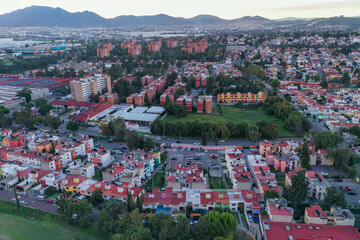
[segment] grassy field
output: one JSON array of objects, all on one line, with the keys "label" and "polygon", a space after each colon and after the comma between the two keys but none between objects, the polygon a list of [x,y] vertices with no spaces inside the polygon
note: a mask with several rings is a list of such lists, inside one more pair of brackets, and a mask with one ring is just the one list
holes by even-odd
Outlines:
[{"label": "grassy field", "polygon": [[210,189],[224,189],[225,187],[225,185],[221,178],[212,177],[209,181],[209,185]]},{"label": "grassy field", "polygon": [[150,191],[154,188],[152,187],[160,189],[165,187],[165,173],[161,172],[159,172],[153,176],[153,179],[148,181],[145,186],[145,190],[148,191]]},{"label": "grassy field", "polygon": [[231,106],[213,106],[213,114],[199,114],[195,113],[189,114],[186,117],[178,119],[173,115],[168,115],[165,119],[166,122],[175,122],[182,121],[180,122],[197,120],[200,122],[204,121],[211,122],[215,123],[220,121],[237,123],[242,122],[247,122],[250,126],[254,126],[258,122],[264,120],[274,122],[280,126],[279,131],[279,137],[295,137],[296,133],[289,131],[284,128],[284,123],[283,121],[272,116],[266,114],[261,107],[256,110],[250,109],[235,108]]},{"label": "grassy field", "polygon": [[53,240],[62,239],[96,240],[97,239],[78,227],[67,225],[61,221],[60,217],[32,209],[23,207],[20,212],[16,212],[16,208],[14,204],[2,201],[0,201],[0,239],[23,240],[21,239],[32,240],[42,240],[53,239]]}]

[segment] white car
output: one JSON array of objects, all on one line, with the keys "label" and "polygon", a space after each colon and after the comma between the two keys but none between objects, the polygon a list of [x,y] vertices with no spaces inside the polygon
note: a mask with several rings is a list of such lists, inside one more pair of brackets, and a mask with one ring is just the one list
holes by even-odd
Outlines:
[{"label": "white car", "polygon": [[328,176],[328,173],[326,172],[321,172],[321,175],[324,176]]},{"label": "white car", "polygon": [[27,205],[27,201],[23,200],[19,202],[21,203],[19,204],[26,205]]},{"label": "white car", "polygon": [[23,196],[27,196],[29,194],[25,191],[20,192],[18,193]]},{"label": "white car", "polygon": [[253,220],[252,216],[250,215],[248,215],[248,218],[251,223]]}]

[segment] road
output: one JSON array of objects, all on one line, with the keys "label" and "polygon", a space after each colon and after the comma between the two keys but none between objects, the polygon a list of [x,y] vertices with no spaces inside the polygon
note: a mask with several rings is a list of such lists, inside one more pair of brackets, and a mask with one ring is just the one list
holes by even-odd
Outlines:
[{"label": "road", "polygon": [[[25,196],[24,196],[17,194],[20,201],[24,200],[27,201],[27,205],[25,206],[29,207],[50,213],[54,214],[58,214],[57,211],[57,205],[53,203],[51,204],[44,201],[37,200],[34,196],[29,196],[31,195]],[[5,201],[9,201],[15,197],[14,191],[10,190],[4,190],[0,191],[0,199]]]},{"label": "road", "polygon": [[[28,196],[23,196],[19,194],[17,194],[19,199],[19,201],[25,200],[27,203],[26,207],[30,207],[31,208],[36,209],[53,214],[58,215],[57,210],[57,205],[54,203],[48,203],[45,201],[37,200],[36,197],[29,194]],[[13,190],[0,190],[0,200],[2,200],[10,202],[10,200],[15,198],[15,195]],[[97,220],[99,216],[99,212],[98,211],[94,209],[92,214],[91,215],[94,221],[98,221]]]}]

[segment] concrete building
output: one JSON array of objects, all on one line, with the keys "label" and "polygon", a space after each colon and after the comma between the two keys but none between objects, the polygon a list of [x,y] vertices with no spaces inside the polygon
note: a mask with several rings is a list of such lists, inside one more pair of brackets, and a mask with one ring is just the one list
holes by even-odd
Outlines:
[{"label": "concrete building", "polygon": [[97,94],[102,92],[104,88],[108,88],[107,89],[110,94],[112,89],[111,86],[111,78],[105,74],[95,74],[94,76],[88,77],[78,80],[74,80],[70,82],[70,86],[72,97],[75,100],[81,102],[85,101],[89,101],[90,99],[91,94]]}]

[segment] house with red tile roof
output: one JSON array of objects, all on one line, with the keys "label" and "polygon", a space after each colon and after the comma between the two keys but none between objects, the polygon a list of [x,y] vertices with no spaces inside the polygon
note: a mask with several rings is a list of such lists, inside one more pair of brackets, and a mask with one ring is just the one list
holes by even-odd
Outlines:
[{"label": "house with red tile roof", "polygon": [[267,212],[269,217],[269,220],[273,222],[292,222],[293,218],[294,211],[292,208],[288,207],[288,203],[286,199],[282,198],[270,198],[266,199]]},{"label": "house with red tile roof", "polygon": [[264,229],[264,238],[268,240],[287,240],[291,239],[296,240],[309,240],[313,239],[322,240],[360,240],[360,235],[354,226],[340,226],[326,225],[310,224],[292,223],[276,222],[264,221],[261,227]]}]

